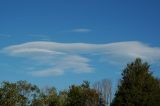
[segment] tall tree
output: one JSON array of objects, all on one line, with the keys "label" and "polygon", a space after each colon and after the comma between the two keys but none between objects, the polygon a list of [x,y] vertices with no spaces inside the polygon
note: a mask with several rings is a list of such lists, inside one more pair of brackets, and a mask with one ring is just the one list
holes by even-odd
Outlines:
[{"label": "tall tree", "polygon": [[150,72],[148,63],[144,62],[142,62],[142,60],[138,58],[133,62],[129,64],[127,64],[127,66],[123,71],[122,75],[122,79],[120,80],[120,84],[119,84],[117,92],[116,91],[115,97],[111,105],[112,106],[159,106],[160,102],[160,84],[158,79],[154,78],[151,72]]},{"label": "tall tree", "polygon": [[102,103],[101,104],[105,106],[109,106],[110,102],[111,104],[112,94],[112,85],[110,80],[108,79],[103,79],[103,80],[95,82],[93,85],[93,87],[97,92],[100,96],[100,100]]}]

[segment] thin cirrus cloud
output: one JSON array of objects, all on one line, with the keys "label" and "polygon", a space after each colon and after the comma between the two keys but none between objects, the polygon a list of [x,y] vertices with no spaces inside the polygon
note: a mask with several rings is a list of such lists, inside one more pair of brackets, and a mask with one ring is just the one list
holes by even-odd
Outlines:
[{"label": "thin cirrus cloud", "polygon": [[21,57],[29,58],[37,63],[46,64],[50,66],[43,68],[45,69],[31,71],[29,74],[36,76],[44,77],[49,76],[57,76],[62,75],[67,72],[78,73],[91,73],[95,71],[95,68],[91,66],[91,62],[94,59],[87,57],[87,55],[92,56],[98,56],[100,61],[102,58],[107,61],[104,62],[113,63],[117,63],[121,64],[122,63],[138,57],[139,57],[154,64],[158,63],[160,60],[160,47],[152,47],[138,41],[133,41],[119,42],[103,44],[98,44],[78,43],[62,43],[43,41],[37,41],[33,42],[29,42],[17,45],[12,45],[4,48],[0,51],[10,56],[14,56]]},{"label": "thin cirrus cloud", "polygon": [[91,30],[92,29],[82,28],[78,28],[76,29],[72,29],[71,32],[90,32]]}]

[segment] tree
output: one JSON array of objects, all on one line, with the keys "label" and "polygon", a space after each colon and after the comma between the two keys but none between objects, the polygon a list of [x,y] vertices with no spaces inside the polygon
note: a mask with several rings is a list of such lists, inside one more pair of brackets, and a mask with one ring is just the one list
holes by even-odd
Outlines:
[{"label": "tree", "polygon": [[111,103],[112,95],[112,86],[111,81],[107,79],[103,79],[103,80],[95,82],[93,85],[93,87],[97,92],[100,96],[100,102],[103,102],[101,104],[105,106],[107,106]]},{"label": "tree", "polygon": [[58,99],[59,97],[59,106],[66,106],[67,104],[67,100],[68,94],[67,90],[62,90],[64,91],[60,91],[59,94]]},{"label": "tree", "polygon": [[40,93],[38,97],[34,99],[33,98],[32,105],[33,106],[59,106],[59,100],[58,95],[55,88],[53,87],[49,88],[46,88],[42,91]]},{"label": "tree", "polygon": [[0,88],[0,106],[18,106],[22,104],[26,99],[24,96],[19,94],[18,91],[16,83],[12,83],[5,81],[3,81]]},{"label": "tree", "polygon": [[142,60],[138,58],[133,62],[129,64],[127,64],[127,66],[123,71],[122,75],[122,79],[120,80],[120,84],[119,84],[117,92],[115,93],[115,97],[111,105],[112,106],[158,106],[160,103],[160,84],[158,79],[154,78],[151,72],[150,72],[148,63],[144,62],[142,62]]},{"label": "tree", "polygon": [[73,85],[70,87],[68,92],[67,93],[67,98],[66,102],[67,100],[66,106],[98,106],[98,102],[99,96],[97,92],[93,89],[90,88],[89,83],[90,82],[84,81],[84,83],[82,85],[78,86]]},{"label": "tree", "polygon": [[27,106],[31,104],[33,98],[37,98],[36,97],[40,91],[40,89],[35,85],[31,85],[33,84],[26,82],[28,81],[24,81],[20,80],[21,81],[17,81],[16,84],[17,87],[16,88],[18,92],[19,95],[24,96],[22,97],[26,99],[22,102],[24,103],[21,103],[21,106]]},{"label": "tree", "polygon": [[6,106],[27,106],[31,104],[33,98],[39,90],[37,86],[31,84],[26,81],[17,81],[16,83],[12,83],[5,81],[3,81],[0,88],[0,106],[3,106],[1,105]]}]

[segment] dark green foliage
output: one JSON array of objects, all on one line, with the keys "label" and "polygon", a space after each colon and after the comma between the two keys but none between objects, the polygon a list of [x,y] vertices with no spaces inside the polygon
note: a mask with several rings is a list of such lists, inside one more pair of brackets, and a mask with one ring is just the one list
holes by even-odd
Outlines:
[{"label": "dark green foliage", "polygon": [[81,85],[79,86],[72,85],[69,90],[67,94],[68,98],[67,96],[67,102],[66,106],[98,106],[98,102],[99,96],[95,90],[90,88],[89,83],[87,81],[83,81],[85,82]]},{"label": "dark green foliage", "polygon": [[32,105],[33,106],[98,106],[98,98],[99,96],[94,89],[91,89],[89,85],[89,82],[85,81],[84,82],[82,85],[73,85],[68,89],[70,90],[65,90],[60,92],[59,95],[57,93],[55,89],[53,88],[49,88],[44,90],[46,91],[40,92],[39,96],[35,99],[33,100]]},{"label": "dark green foliage", "polygon": [[111,105],[112,106],[159,106],[160,104],[160,85],[159,80],[153,77],[151,72],[149,70],[149,65],[146,63],[144,63],[140,60],[142,59],[136,59],[135,61],[130,64],[128,64],[126,68],[124,70],[122,74],[122,78],[120,81],[120,85],[118,86],[118,90],[115,95],[115,97]]},{"label": "dark green foliage", "polygon": [[67,90],[62,91],[58,94],[55,88],[53,87],[40,90],[37,86],[31,84],[26,81],[17,81],[16,83],[12,83],[4,81],[1,85],[0,88],[0,106],[97,106],[98,104],[98,100],[99,96],[94,89],[91,89],[89,85],[89,82],[85,81],[84,82],[82,85],[78,85],[78,86],[73,85]]},{"label": "dark green foliage", "polygon": [[32,102],[32,106],[59,106],[59,103],[58,98],[59,100],[56,89],[53,87],[51,88],[47,88],[41,91],[39,95],[38,94],[37,98],[35,98]]}]

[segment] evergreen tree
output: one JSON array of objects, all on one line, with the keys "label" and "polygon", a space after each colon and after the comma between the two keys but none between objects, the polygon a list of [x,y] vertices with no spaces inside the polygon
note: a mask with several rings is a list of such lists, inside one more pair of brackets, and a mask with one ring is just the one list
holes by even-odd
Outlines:
[{"label": "evergreen tree", "polygon": [[127,65],[127,66],[123,71],[122,75],[122,79],[120,81],[120,85],[119,83],[118,89],[115,95],[115,97],[111,105],[112,106],[159,106],[160,104],[160,81],[152,76],[152,73],[150,72],[148,63],[143,63],[141,59],[138,58],[133,62]]},{"label": "evergreen tree", "polygon": [[98,102],[99,96],[97,92],[96,91],[96,90],[90,88],[89,83],[90,82],[84,81],[85,82],[81,85],[75,86],[77,85],[72,85],[69,90],[67,94],[67,101],[66,99],[67,103],[66,106],[98,106]]}]

